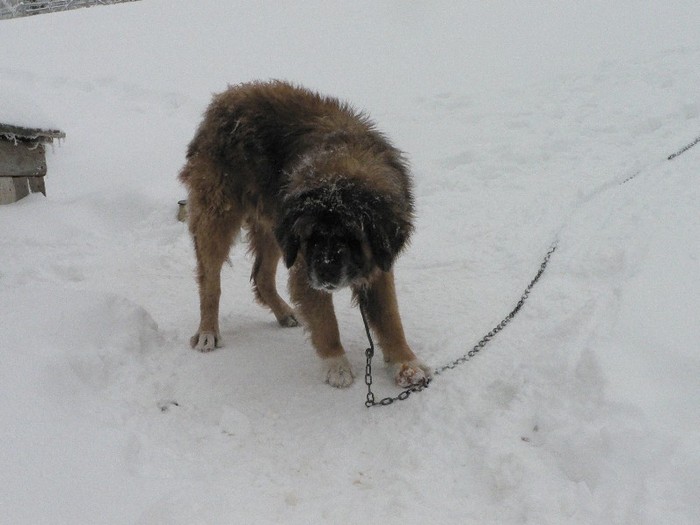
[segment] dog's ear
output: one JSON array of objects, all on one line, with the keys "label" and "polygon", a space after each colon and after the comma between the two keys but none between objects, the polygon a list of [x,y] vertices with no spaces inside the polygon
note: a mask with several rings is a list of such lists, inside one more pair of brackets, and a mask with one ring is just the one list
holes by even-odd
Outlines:
[{"label": "dog's ear", "polygon": [[294,265],[301,245],[302,239],[306,239],[309,232],[311,219],[309,217],[290,211],[283,218],[275,230],[275,236],[282,251],[285,265],[288,269]]},{"label": "dog's ear", "polygon": [[374,222],[368,222],[365,228],[367,238],[372,254],[375,263],[382,271],[386,272],[390,270],[394,259],[390,246],[388,238],[384,229],[381,225]]},{"label": "dog's ear", "polygon": [[288,269],[292,267],[296,259],[300,245],[300,240],[298,236],[299,235],[289,234],[285,238],[284,242],[280,243],[283,251],[283,257],[286,268]]},{"label": "dog's ear", "polygon": [[403,224],[393,219],[390,213],[386,209],[370,214],[366,219],[364,227],[372,254],[375,262],[382,271],[387,272],[390,270],[396,257],[401,251],[409,237],[411,230],[411,225],[408,223]]},{"label": "dog's ear", "polygon": [[285,265],[288,270],[295,262],[300,246],[300,237],[298,233],[294,228],[297,217],[291,214],[286,214],[275,230],[275,236],[282,251]]}]

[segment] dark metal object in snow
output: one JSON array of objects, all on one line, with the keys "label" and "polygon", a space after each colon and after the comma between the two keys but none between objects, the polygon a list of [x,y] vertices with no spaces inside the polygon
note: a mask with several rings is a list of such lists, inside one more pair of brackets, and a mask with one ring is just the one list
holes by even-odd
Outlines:
[{"label": "dark metal object in snow", "polygon": [[173,400],[165,400],[158,402],[157,406],[163,414],[169,411],[171,407],[179,407],[180,405],[177,401]]},{"label": "dark metal object in snow", "polygon": [[181,222],[186,222],[187,220],[188,215],[187,204],[187,200],[179,200],[178,203],[177,220]]},{"label": "dark metal object in snow", "polygon": [[[525,304],[533,288],[542,276],[552,255],[558,247],[556,241],[549,249],[544,258],[537,273],[525,290],[515,307],[503,320],[490,331],[470,350],[462,356],[443,366],[434,370],[434,375],[439,375],[468,361],[479,353],[488,343],[492,339],[509,324]],[[365,350],[366,360],[365,382],[368,388],[367,398],[364,404],[368,407],[380,405],[389,405],[396,401],[407,399],[411,393],[424,390],[429,384],[416,385],[409,388],[394,397],[386,397],[376,402],[372,387],[372,358],[374,354],[374,346],[367,320],[365,310],[365,298],[361,296],[359,305],[370,347]]]},{"label": "dark metal object in snow", "polygon": [[74,9],[84,7],[91,7],[95,5],[107,5],[119,3],[135,1],[136,0],[0,0],[0,19],[7,19],[20,17]]},{"label": "dark metal object in snow", "polygon": [[670,155],[667,159],[669,161],[684,153],[691,148],[699,143],[700,143],[700,136],[698,136],[694,141],[688,144],[682,148],[678,151]]},{"label": "dark metal object in snow", "polygon": [[66,136],[62,131],[20,127],[12,125],[0,124],[0,204],[7,204],[15,202],[30,194],[40,192],[46,196],[44,177],[47,171],[44,144],[52,143],[54,139],[61,139]]}]

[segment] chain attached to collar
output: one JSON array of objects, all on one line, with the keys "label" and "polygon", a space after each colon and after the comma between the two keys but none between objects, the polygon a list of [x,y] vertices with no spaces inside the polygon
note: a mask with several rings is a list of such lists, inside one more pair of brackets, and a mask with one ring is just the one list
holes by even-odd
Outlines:
[{"label": "chain attached to collar", "polygon": [[[501,331],[509,324],[525,304],[533,288],[541,278],[548,264],[551,257],[557,248],[556,240],[549,249],[544,258],[537,273],[525,290],[515,307],[503,320],[490,331],[470,350],[462,356],[447,364],[434,370],[434,375],[439,375],[468,361],[476,355]],[[368,389],[365,403],[365,407],[384,406],[407,399],[412,392],[419,392],[427,388],[429,383],[416,385],[404,390],[395,397],[388,396],[376,402],[372,386],[372,360],[375,350],[365,310],[366,302],[366,293],[364,290],[359,297],[359,306],[368,340],[369,346],[365,351],[366,360],[365,377],[365,383]]]}]

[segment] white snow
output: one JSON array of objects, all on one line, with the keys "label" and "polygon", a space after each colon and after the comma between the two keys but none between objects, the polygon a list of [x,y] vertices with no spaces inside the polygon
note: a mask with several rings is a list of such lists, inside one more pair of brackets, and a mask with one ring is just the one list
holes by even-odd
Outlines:
[{"label": "white snow", "polygon": [[[700,136],[700,3],[689,1],[543,2],[234,2],[153,0],[0,22],[0,122],[63,129],[68,137],[48,152],[47,197],[34,195],[0,210],[0,522],[10,524],[374,523],[695,524],[700,521],[700,172],[700,144],[668,162],[666,158]],[[335,300],[343,339],[357,377],[353,387],[340,391],[322,383],[319,363],[301,329],[280,329],[271,314],[255,305],[248,281],[251,262],[238,245],[224,271],[221,323],[225,347],[203,356],[187,346],[198,316],[193,254],[186,227],[175,221],[178,200],[185,196],[175,177],[210,94],[233,82],[281,77],[351,101],[375,120],[412,161],[419,218],[412,244],[397,263],[397,288],[407,335],[419,357],[438,367],[463,354],[512,309],[555,238],[560,245],[543,277],[514,321],[471,361],[436,378],[427,390],[389,408],[364,408],[364,326],[346,291]],[[378,358],[373,387],[379,396],[398,393]]]}]

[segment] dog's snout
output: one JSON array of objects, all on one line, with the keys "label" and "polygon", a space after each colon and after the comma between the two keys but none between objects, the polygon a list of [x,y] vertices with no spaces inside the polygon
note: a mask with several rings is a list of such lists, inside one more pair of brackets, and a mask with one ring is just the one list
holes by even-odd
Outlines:
[{"label": "dog's snout", "polygon": [[348,273],[346,251],[336,239],[328,239],[323,243],[316,243],[312,250],[311,263],[309,269],[309,277],[313,287],[320,289],[332,291],[347,285],[347,280]]},{"label": "dog's snout", "polygon": [[336,283],[340,276],[341,265],[338,261],[326,256],[322,256],[316,263],[315,268],[317,277],[322,281],[328,283]]}]

